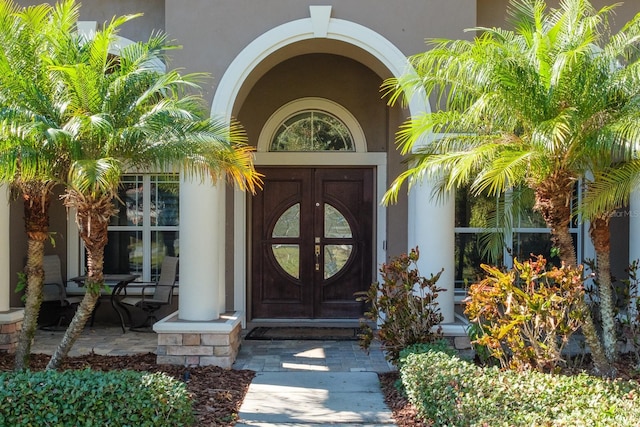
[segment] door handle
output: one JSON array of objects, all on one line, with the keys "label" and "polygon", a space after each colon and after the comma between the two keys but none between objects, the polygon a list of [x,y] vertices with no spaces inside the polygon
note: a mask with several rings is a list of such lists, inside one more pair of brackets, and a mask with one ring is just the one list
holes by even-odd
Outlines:
[{"label": "door handle", "polygon": [[319,261],[320,253],[320,246],[321,245],[317,244],[315,246],[315,270],[318,271],[320,270],[320,265]]}]

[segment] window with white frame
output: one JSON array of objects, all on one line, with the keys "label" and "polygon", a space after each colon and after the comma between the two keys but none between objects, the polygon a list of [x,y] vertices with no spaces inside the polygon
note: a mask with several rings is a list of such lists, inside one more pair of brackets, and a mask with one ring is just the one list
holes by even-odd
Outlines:
[{"label": "window with white frame", "polygon": [[119,200],[113,200],[120,212],[112,218],[108,230],[108,243],[105,248],[104,273],[133,273],[141,275],[141,281],[154,281],[158,278],[162,262],[165,256],[179,256],[179,176],[175,174],[136,174],[123,176],[118,193]]},{"label": "window with white frame", "polygon": [[[485,274],[479,264],[485,264],[512,267],[514,258],[521,260],[530,259],[531,255],[542,255],[554,265],[560,265],[560,259],[552,253],[550,232],[541,216],[533,210],[534,198],[532,189],[524,188],[515,193],[510,193],[499,198],[472,194],[466,189],[456,190],[455,209],[455,279],[456,289],[461,292],[469,285],[477,282]],[[571,222],[570,231],[573,237],[578,259],[583,259],[580,252],[578,220]],[[497,248],[492,255],[485,250],[489,245]],[[511,218],[509,227],[504,227],[506,214]]]}]

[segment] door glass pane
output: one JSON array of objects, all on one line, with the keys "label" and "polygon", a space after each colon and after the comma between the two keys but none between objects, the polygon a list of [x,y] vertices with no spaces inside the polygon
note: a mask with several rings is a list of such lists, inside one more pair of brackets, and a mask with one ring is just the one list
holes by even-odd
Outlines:
[{"label": "door glass pane", "polygon": [[292,206],[283,213],[277,221],[272,233],[272,237],[299,237],[300,233],[300,205],[299,203]]},{"label": "door glass pane", "polygon": [[346,264],[352,252],[352,245],[346,245],[325,245],[324,252],[324,278],[326,279],[331,277],[338,273]]},{"label": "door glass pane", "polygon": [[299,280],[299,255],[300,257],[299,245],[295,244],[276,244],[271,247],[276,260],[283,270],[293,277]]},{"label": "door glass pane", "polygon": [[351,238],[352,236],[351,227],[346,219],[336,208],[329,204],[325,204],[324,227],[324,236],[327,238]]}]

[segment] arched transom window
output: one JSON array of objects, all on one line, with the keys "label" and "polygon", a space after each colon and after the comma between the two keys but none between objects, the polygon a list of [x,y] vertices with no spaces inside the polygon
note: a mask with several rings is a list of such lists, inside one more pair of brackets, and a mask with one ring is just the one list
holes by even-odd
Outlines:
[{"label": "arched transom window", "polygon": [[355,151],[353,139],[346,125],[338,118],[326,112],[318,110],[308,110],[293,115],[285,120],[279,127],[271,143],[269,150],[273,152],[282,151],[296,152],[319,151]]},{"label": "arched transom window", "polygon": [[264,153],[271,152],[275,155],[287,153],[331,153],[342,152],[363,153],[367,151],[364,133],[357,120],[347,109],[333,101],[322,98],[311,97],[298,99],[285,104],[272,114],[266,122],[261,132],[258,140],[257,151]]}]

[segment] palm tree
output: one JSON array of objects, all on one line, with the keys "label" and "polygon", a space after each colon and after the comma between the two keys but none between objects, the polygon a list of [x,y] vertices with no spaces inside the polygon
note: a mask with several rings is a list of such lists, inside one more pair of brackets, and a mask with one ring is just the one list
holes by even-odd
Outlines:
[{"label": "palm tree", "polygon": [[[0,181],[9,183],[14,197],[23,199],[25,226],[28,239],[27,260],[25,270],[26,275],[25,312],[15,357],[15,368],[20,371],[28,365],[31,345],[38,322],[38,315],[42,299],[42,289],[44,277],[42,266],[45,242],[50,237],[48,212],[53,187],[61,181],[65,167],[65,158],[58,156],[55,148],[47,144],[46,131],[57,118],[54,90],[48,83],[49,61],[58,55],[54,48],[48,51],[48,61],[41,54],[61,34],[50,25],[47,18],[52,9],[47,4],[22,9],[11,1],[1,1],[0,8]],[[58,25],[70,27],[68,22],[60,21]]]},{"label": "palm tree", "polygon": [[[404,154],[413,151],[410,168],[396,179],[385,196],[387,202],[394,201],[402,184],[408,182],[410,186],[424,177],[434,180],[442,192],[468,185],[475,194],[487,193],[497,195],[522,185],[530,187],[535,193],[534,209],[541,214],[550,230],[553,243],[565,265],[575,266],[577,261],[569,226],[573,214],[574,190],[579,181],[600,164],[594,159],[614,159],[630,140],[616,130],[632,111],[639,111],[633,98],[639,82],[633,71],[616,65],[626,51],[632,50],[640,35],[640,17],[635,17],[616,35],[610,38],[608,20],[614,6],[595,10],[587,0],[567,0],[548,12],[543,0],[511,0],[509,10],[513,31],[496,28],[474,28],[478,35],[472,40],[431,40],[431,50],[409,58],[416,72],[385,82],[384,89],[392,102],[421,93],[434,98],[445,109],[409,119],[398,132],[398,142]],[[610,367],[590,316],[586,317],[583,330],[599,370],[603,373],[609,372]],[[417,149],[414,145],[430,132],[440,135],[434,142]],[[605,331],[607,347],[612,344],[612,331]],[[636,69],[636,63],[625,65]]]},{"label": "palm tree", "polygon": [[[177,71],[162,71],[153,66],[163,60],[166,50],[173,48],[162,34],[153,34],[146,42],[133,44],[121,49],[117,56],[109,53],[120,26],[137,16],[130,15],[115,18],[91,39],[70,46],[77,59],[74,63],[58,64],[52,67],[54,83],[60,90],[58,96],[65,105],[64,118],[54,138],[67,148],[70,161],[64,197],[65,206],[76,209],[76,219],[87,253],[87,292],[47,368],[56,369],[79,335],[92,311],[104,285],[103,268],[104,248],[107,242],[107,224],[117,210],[114,200],[123,173],[129,170],[180,170],[189,176],[202,178],[208,176],[216,183],[228,177],[244,190],[254,191],[261,181],[253,166],[251,150],[246,144],[246,137],[238,124],[226,125],[224,121],[205,118],[202,100],[194,91],[198,89],[199,74],[180,75]],[[65,4],[73,5],[74,1],[68,0]]]}]

